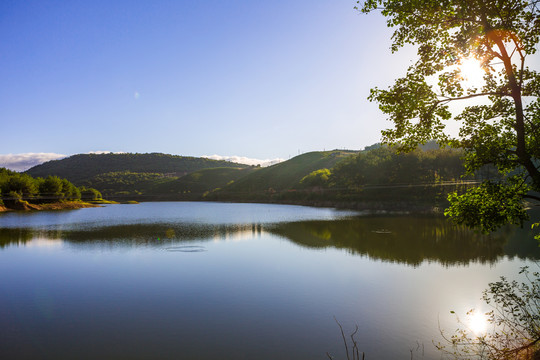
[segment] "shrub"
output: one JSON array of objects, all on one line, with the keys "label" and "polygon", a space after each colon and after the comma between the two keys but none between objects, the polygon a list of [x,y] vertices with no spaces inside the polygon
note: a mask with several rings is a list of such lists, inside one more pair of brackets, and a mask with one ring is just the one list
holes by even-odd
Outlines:
[{"label": "shrub", "polygon": [[[495,360],[518,359],[537,359],[540,354],[540,272],[531,273],[527,267],[523,267],[519,274],[526,276],[524,282],[510,281],[502,276],[499,281],[489,284],[489,288],[483,292],[483,299],[493,310],[486,313],[487,323],[492,326],[492,330],[480,335],[476,335],[473,330],[466,326],[461,327],[449,338],[443,335],[451,347],[439,344],[439,348],[454,358],[488,359]],[[473,315],[473,309],[467,315]]]}]

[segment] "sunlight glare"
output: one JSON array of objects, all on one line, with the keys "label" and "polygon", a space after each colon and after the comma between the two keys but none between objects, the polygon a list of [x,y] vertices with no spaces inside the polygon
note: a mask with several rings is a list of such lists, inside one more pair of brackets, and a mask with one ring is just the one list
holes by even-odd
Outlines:
[{"label": "sunlight glare", "polygon": [[483,78],[485,71],[482,69],[481,64],[477,59],[471,58],[464,58],[459,66],[459,69],[464,80],[466,85],[469,87],[478,87],[482,86],[484,82]]},{"label": "sunlight glare", "polygon": [[488,325],[488,318],[484,313],[477,311],[475,311],[469,315],[468,321],[468,325],[470,329],[474,334],[479,335],[483,334],[486,332]]}]

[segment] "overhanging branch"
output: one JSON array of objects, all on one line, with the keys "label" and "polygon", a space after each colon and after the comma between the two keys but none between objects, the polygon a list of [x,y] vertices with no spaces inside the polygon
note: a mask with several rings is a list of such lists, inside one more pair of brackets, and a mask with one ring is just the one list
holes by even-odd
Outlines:
[{"label": "overhanging branch", "polygon": [[527,194],[523,196],[523,198],[527,198],[532,199],[539,201],[540,201],[540,197],[533,195]]},{"label": "overhanging branch", "polygon": [[471,94],[466,96],[458,97],[448,97],[440,95],[437,96],[443,99],[437,100],[437,104],[447,103],[453,101],[461,100],[465,100],[483,96],[511,96],[510,94],[499,92],[487,92],[485,93]]}]

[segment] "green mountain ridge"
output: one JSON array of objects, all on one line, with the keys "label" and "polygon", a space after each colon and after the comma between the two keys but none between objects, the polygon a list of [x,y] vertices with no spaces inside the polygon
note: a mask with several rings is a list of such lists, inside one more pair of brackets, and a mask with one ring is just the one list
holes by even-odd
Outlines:
[{"label": "green mountain ridge", "polygon": [[142,154],[79,154],[64,159],[50,161],[34,167],[25,172],[35,177],[57,176],[65,178],[80,186],[85,186],[97,189],[106,197],[126,197],[141,200],[147,199],[170,200],[200,200],[210,192],[216,193],[223,190],[223,193],[239,196],[247,192],[261,193],[270,189],[283,190],[297,186],[300,180],[311,172],[323,168],[330,168],[344,158],[358,153],[358,151],[334,150],[335,151],[310,152],[295,157],[287,161],[264,168],[256,167],[224,161],[211,160],[205,158],[185,157],[158,153]]},{"label": "green mountain ridge", "polygon": [[207,168],[224,167],[240,167],[244,168],[250,166],[219,160],[213,160],[205,158],[190,157],[158,153],[135,154],[131,153],[115,154],[110,153],[106,154],[81,154],[75,155],[62,159],[49,161],[33,167],[25,172],[32,176],[37,177],[44,177],[51,175],[62,177],[76,184],[80,184],[98,175],[115,172],[152,173],[168,174],[172,176],[182,176],[195,171]]},{"label": "green mountain ridge", "polygon": [[107,199],[148,201],[155,200],[194,200],[249,202],[270,202],[325,206],[334,206],[368,210],[419,211],[445,208],[448,194],[454,191],[462,192],[470,184],[461,181],[464,170],[461,151],[447,148],[440,149],[420,148],[408,154],[398,153],[388,147],[376,144],[362,151],[347,150],[315,151],[302,154],[283,162],[263,168],[201,158],[185,157],[154,153],[150,154],[127,154],[75,155],[69,158],[45,163],[27,171],[30,175],[45,177],[49,175],[62,176],[77,185],[98,189]]}]

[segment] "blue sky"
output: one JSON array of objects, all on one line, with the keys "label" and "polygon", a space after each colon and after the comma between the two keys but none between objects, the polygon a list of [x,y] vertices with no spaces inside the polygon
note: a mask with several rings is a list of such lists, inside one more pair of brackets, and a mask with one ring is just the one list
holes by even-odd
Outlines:
[{"label": "blue sky", "polygon": [[95,151],[132,152],[161,152],[188,156],[219,155],[263,159],[288,158],[307,151],[340,148],[361,149],[380,140],[380,131],[389,125],[373,103],[366,101],[370,87],[389,85],[410,63],[411,55],[405,52],[392,55],[389,50],[391,31],[387,29],[383,18],[377,14],[363,15],[354,9],[355,1],[346,0],[206,1],[4,1],[0,2],[0,117],[2,136],[0,154],[48,153],[68,155]]}]

